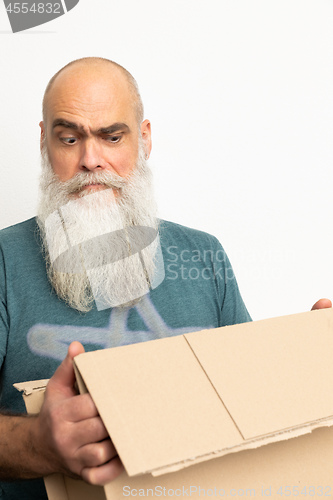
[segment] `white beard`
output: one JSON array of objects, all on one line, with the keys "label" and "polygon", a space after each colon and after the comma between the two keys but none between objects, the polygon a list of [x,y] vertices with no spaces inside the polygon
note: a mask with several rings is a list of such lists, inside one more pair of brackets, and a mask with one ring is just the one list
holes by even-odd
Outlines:
[{"label": "white beard", "polygon": [[[42,153],[42,172],[40,186],[40,201],[38,209],[38,221],[45,255],[48,277],[58,296],[70,306],[82,312],[91,311],[94,301],[99,310],[114,306],[125,307],[133,306],[159,280],[164,277],[164,272],[157,232],[156,204],[153,197],[151,172],[144,158],[142,145],[140,148],[138,162],[131,176],[126,179],[110,172],[92,173],[79,173],[69,181],[61,182],[53,172],[45,146]],[[80,191],[82,187],[94,183],[102,183],[109,188],[89,194],[89,190]]]}]

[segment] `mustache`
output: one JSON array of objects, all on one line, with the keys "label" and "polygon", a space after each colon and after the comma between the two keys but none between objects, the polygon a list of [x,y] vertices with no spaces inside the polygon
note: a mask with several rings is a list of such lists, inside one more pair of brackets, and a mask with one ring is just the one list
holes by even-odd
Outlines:
[{"label": "mustache", "polygon": [[88,173],[78,172],[73,178],[66,181],[62,182],[62,189],[68,194],[74,194],[80,192],[84,187],[95,184],[99,184],[103,185],[108,188],[121,189],[127,185],[128,181],[120,176],[111,172],[102,172]]}]

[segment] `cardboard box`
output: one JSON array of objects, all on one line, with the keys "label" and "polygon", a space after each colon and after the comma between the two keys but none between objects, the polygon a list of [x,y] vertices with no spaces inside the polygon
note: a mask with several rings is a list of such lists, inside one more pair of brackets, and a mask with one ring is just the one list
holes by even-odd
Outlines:
[{"label": "cardboard box", "polygon": [[[75,358],[75,368],[80,392],[89,391],[95,403],[126,470],[119,478],[104,487],[95,487],[61,476],[51,476],[45,479],[49,500],[103,500],[140,497],[260,497],[283,498],[287,496],[333,496],[333,408],[333,309],[327,309],[186,334],[181,336],[81,354]],[[15,384],[23,392],[28,412],[36,412],[41,403],[44,382]]]}]

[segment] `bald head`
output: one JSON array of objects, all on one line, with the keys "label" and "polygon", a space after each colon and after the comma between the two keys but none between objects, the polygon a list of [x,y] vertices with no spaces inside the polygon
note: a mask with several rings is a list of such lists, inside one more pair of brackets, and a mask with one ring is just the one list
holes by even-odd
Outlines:
[{"label": "bald head", "polygon": [[63,181],[68,180],[81,171],[108,170],[123,177],[130,175],[135,168],[138,160],[140,145],[144,146],[144,154],[148,159],[151,148],[151,132],[149,119],[143,121],[143,112],[142,103],[136,83],[132,76],[121,66],[108,60],[97,58],[86,58],[74,61],[63,68],[51,79],[45,92],[43,103],[44,118],[41,124],[41,146],[47,150],[54,173]]},{"label": "bald head", "polygon": [[119,85],[127,87],[129,100],[134,110],[138,125],[143,121],[143,105],[137,83],[131,74],[122,66],[108,59],[96,57],[89,57],[75,60],[69,63],[58,71],[50,80],[46,88],[43,99],[43,120],[46,125],[49,102],[52,95],[61,85],[72,79],[74,84],[79,80],[84,82],[86,80],[97,79],[118,81]]}]

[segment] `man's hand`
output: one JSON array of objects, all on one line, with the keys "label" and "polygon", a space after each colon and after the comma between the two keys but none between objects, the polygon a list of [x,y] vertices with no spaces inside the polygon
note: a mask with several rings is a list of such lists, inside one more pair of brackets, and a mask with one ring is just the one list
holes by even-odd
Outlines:
[{"label": "man's hand", "polygon": [[332,307],[332,303],[331,300],[325,298],[318,300],[313,306],[311,309],[312,310],[314,310],[326,308],[330,308]]},{"label": "man's hand", "polygon": [[35,433],[35,443],[38,451],[44,458],[48,473],[61,472],[74,477],[80,477],[89,483],[103,485],[117,477],[122,472],[123,467],[95,406],[89,394],[77,395],[74,388],[75,378],[73,366],[73,358],[85,350],[79,342],[73,342],[69,347],[67,356],[48,383],[45,395],[45,399],[39,415],[36,420]]}]

